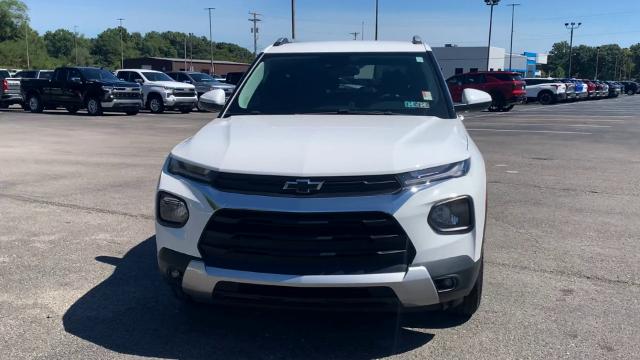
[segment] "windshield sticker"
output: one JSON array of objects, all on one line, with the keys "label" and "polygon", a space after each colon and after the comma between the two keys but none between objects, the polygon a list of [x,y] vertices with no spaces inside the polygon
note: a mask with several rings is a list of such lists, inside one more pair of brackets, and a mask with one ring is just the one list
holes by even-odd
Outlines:
[{"label": "windshield sticker", "polygon": [[432,101],[433,100],[432,95],[430,91],[424,91],[423,89],[422,94],[423,101],[424,100],[429,101]]},{"label": "windshield sticker", "polygon": [[421,63],[425,62],[424,61],[424,58],[419,56],[420,57],[416,57],[416,62]]},{"label": "windshield sticker", "polygon": [[430,107],[428,102],[412,101],[405,101],[404,103],[404,107],[407,108],[416,108],[429,109],[429,107]]}]

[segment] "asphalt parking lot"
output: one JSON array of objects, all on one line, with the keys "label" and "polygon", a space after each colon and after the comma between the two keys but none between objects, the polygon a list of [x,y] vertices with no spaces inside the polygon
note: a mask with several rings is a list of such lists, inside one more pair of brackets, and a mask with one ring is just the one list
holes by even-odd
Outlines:
[{"label": "asphalt parking lot", "polygon": [[16,108],[0,112],[0,355],[7,359],[69,359],[149,357],[191,359],[274,358],[363,359],[385,357],[459,359],[640,359],[640,136],[640,95],[615,99],[545,106],[535,105],[520,106],[510,113],[479,113],[467,115],[464,122],[485,156],[489,185],[489,213],[485,254],[485,290],[481,309],[469,321],[454,321],[431,314],[356,314],[202,307],[189,310],[174,300],[156,271],[153,217],[154,189],[160,168],[171,147],[203,126],[213,115],[204,113],[92,117],[56,112],[32,115]]}]

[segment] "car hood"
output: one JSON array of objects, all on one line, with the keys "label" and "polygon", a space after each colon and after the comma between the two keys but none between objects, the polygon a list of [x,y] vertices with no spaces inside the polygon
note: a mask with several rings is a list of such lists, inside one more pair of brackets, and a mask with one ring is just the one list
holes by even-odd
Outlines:
[{"label": "car hood", "polygon": [[139,84],[134,82],[118,81],[108,81],[104,80],[98,81],[93,80],[95,81],[90,81],[90,82],[103,84],[101,85],[105,86],[120,87],[133,88],[140,88]]},{"label": "car hood", "polygon": [[218,89],[231,89],[235,88],[235,85],[227,84],[219,82],[198,82],[197,85],[200,86],[212,87]]},{"label": "car hood", "polygon": [[174,89],[194,89],[194,85],[180,82],[170,81],[149,81],[144,83],[146,84],[144,85],[156,86],[160,86],[169,88]]},{"label": "car hood", "polygon": [[213,169],[226,172],[274,175],[313,176],[365,175],[398,173],[460,161],[469,157],[467,131],[458,119],[442,119],[434,117],[374,115],[250,115],[217,119],[208,124],[197,133],[174,148],[171,154],[178,158]]}]

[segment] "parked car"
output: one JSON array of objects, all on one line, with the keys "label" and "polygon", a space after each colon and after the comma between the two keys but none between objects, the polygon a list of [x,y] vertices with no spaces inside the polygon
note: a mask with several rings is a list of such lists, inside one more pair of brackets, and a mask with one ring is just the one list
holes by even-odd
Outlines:
[{"label": "parked car", "polygon": [[24,79],[22,78],[41,79],[50,79],[53,74],[53,70],[23,70],[18,72],[12,77],[17,78],[19,78]]},{"label": "parked car", "polygon": [[143,105],[153,113],[161,113],[168,109],[177,109],[183,113],[189,113],[196,105],[198,99],[194,85],[176,81],[163,72],[153,70],[139,69],[123,69],[115,71],[115,75],[122,81],[135,82],[141,84],[143,95]]},{"label": "parked car", "polygon": [[457,75],[452,76],[446,81],[454,102],[460,102],[462,98],[463,90],[468,88],[480,90],[487,92],[492,96],[493,102],[489,109],[491,111],[509,111],[517,104],[525,102],[527,97],[526,86],[519,73],[502,71],[494,72],[475,72]]},{"label": "parked car", "polygon": [[[290,306],[345,304],[419,309],[427,306],[469,316],[478,309],[482,295],[484,230],[486,222],[486,173],[482,156],[457,114],[430,48],[414,37],[414,42],[360,42],[356,48],[353,42],[290,43],[282,39],[259,55],[246,80],[225,105],[225,92],[219,88],[201,97],[203,107],[214,106],[222,110],[218,118],[172,149],[161,171],[156,196],[156,239],[159,270],[179,298],[198,301]],[[462,91],[460,109],[485,108],[492,102],[489,94],[468,87]]]},{"label": "parked car", "polygon": [[36,113],[42,112],[46,107],[64,107],[71,113],[75,113],[82,108],[86,109],[90,115],[100,115],[104,112],[124,112],[129,115],[137,114],[142,105],[141,87],[136,83],[122,81],[110,72],[104,69],[88,67],[62,67],[56,69],[51,79],[22,79],[22,92],[25,99],[27,110]]},{"label": "parked car", "polygon": [[609,87],[608,97],[613,98],[617,97],[621,94],[623,90],[623,86],[620,84],[614,81],[605,81],[605,82]]},{"label": "parked car", "polygon": [[[228,84],[218,81],[210,75],[198,72],[179,71],[177,72],[167,72],[167,74],[176,81],[194,85],[197,92],[198,98],[204,93],[212,90],[219,89],[224,90],[227,98],[234,92],[235,85]],[[202,110],[199,106],[198,104],[198,110]]]},{"label": "parked car", "polygon": [[245,73],[246,72],[231,72],[226,74],[226,80],[225,82],[232,85],[238,85],[242,77]]},{"label": "parked car", "polygon": [[557,102],[566,100],[568,96],[566,92],[567,88],[565,84],[556,80],[547,78],[526,78],[524,80],[526,84],[526,92],[528,101],[537,101],[544,105],[552,104]]},{"label": "parked car", "polygon": [[566,87],[567,101],[573,101],[577,99],[577,95],[575,89],[576,85],[572,82],[565,79],[552,78],[551,80],[557,82],[565,84]]},{"label": "parked car", "polygon": [[587,98],[590,99],[595,99],[597,94],[596,89],[597,89],[597,85],[593,82],[587,79],[583,79],[581,80],[587,87]]},{"label": "parked car", "polygon": [[23,100],[21,93],[20,86],[20,79],[12,78],[10,72],[6,69],[0,69],[0,81],[2,82],[1,86],[0,95],[0,108],[7,108],[11,105],[16,104],[21,104]]},{"label": "parked car", "polygon": [[588,98],[588,89],[587,85],[580,80],[571,78],[572,79],[565,79],[572,82],[575,84],[576,99],[579,100],[583,100]]},{"label": "parked car", "polygon": [[624,85],[624,92],[628,95],[632,95],[636,94],[640,92],[640,87],[638,83],[633,81],[622,81],[624,82],[620,82]]}]

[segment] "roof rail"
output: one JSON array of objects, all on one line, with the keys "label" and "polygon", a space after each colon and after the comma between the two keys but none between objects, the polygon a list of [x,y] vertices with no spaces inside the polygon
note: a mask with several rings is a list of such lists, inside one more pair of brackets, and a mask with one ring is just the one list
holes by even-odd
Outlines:
[{"label": "roof rail", "polygon": [[277,39],[273,46],[280,46],[284,44],[290,43],[290,42],[287,37],[284,37]]},{"label": "roof rail", "polygon": [[414,35],[412,39],[412,43],[415,44],[423,44],[422,40],[419,35]]}]

